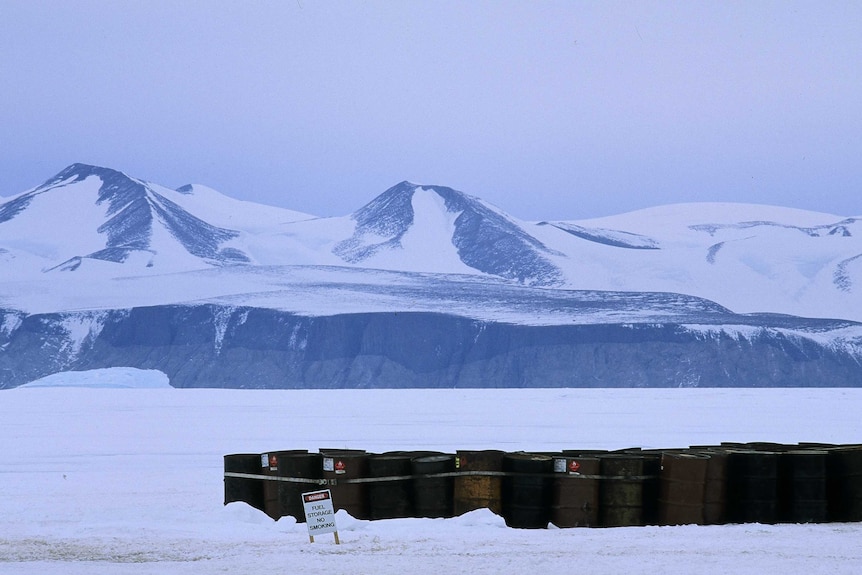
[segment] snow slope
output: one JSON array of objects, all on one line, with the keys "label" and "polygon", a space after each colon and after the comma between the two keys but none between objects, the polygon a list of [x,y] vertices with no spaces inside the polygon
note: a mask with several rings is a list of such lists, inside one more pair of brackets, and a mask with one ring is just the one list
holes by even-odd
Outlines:
[{"label": "snow slope", "polygon": [[220,227],[252,233],[267,230],[274,226],[286,223],[310,219],[316,217],[301,212],[234,199],[206,186],[199,184],[189,184],[181,187],[174,191],[154,184],[149,184],[152,188],[203,220]]},{"label": "snow slope", "polygon": [[[717,575],[780,573],[787,575],[855,575],[862,563],[862,524],[693,526],[528,530],[509,529],[489,511],[476,511],[458,518],[357,521],[340,511],[337,516],[341,546],[326,535],[309,544],[305,526],[285,517],[276,522],[241,502],[223,506],[223,455],[283,449],[358,448],[376,452],[401,449],[486,449],[554,451],[571,448],[675,447],[724,441],[859,442],[858,412],[862,407],[862,389],[488,390],[438,390],[264,391],[155,389],[25,388],[0,392],[0,431],[4,447],[0,463],[0,574],[16,575],[257,573],[274,569],[297,575],[336,572],[382,575],[460,573],[499,575],[571,571],[600,575],[632,574]],[[107,382],[107,374],[88,374]]]},{"label": "snow slope", "polygon": [[666,206],[590,221],[550,223],[541,226],[537,236],[568,256],[559,266],[566,271],[567,285],[583,289],[612,289],[681,292],[710,299],[741,313],[764,312],[787,313],[806,316],[860,318],[862,300],[862,220],[770,206],[705,203]]}]

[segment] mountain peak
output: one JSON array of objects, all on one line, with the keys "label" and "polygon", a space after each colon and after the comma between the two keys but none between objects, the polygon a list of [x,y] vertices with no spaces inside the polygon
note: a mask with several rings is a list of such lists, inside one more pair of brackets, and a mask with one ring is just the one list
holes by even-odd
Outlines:
[{"label": "mountain peak", "polygon": [[115,178],[120,177],[129,178],[121,172],[108,168],[82,163],[73,163],[45,182],[38,189],[42,189],[54,186],[62,182],[72,183],[83,180],[91,176],[97,176],[103,178]]},{"label": "mountain peak", "polygon": [[[404,181],[390,188],[351,215],[356,224],[353,235],[335,246],[333,253],[350,263],[359,263],[382,253],[403,250],[405,237],[417,227],[417,218],[422,222],[435,221],[439,228],[430,235],[437,237],[447,236],[447,245],[454,248],[461,263],[475,270],[528,284],[551,285],[558,284],[563,274],[547,257],[552,252],[510,217],[477,198],[445,186],[420,185]],[[421,192],[436,195],[439,200],[429,203],[418,196]],[[428,211],[438,214],[429,217]],[[422,233],[427,234],[429,229],[424,228]],[[416,212],[418,205],[422,213]]]},{"label": "mountain peak", "polygon": [[23,193],[0,205],[0,223],[9,221],[27,209],[35,198],[48,191],[86,180],[90,176],[96,176],[104,181],[108,179],[129,178],[118,171],[82,163],[73,163],[39,186],[29,191]]},{"label": "mountain peak", "polygon": [[202,261],[210,265],[225,265],[248,262],[249,258],[240,250],[226,245],[240,234],[236,231],[209,224],[180,206],[182,194],[136,179],[116,170],[82,163],[70,165],[38,187],[0,205],[0,225],[14,220],[18,222],[5,229],[10,239],[39,229],[65,237],[66,241],[41,250],[50,258],[61,262],[43,269],[75,270],[85,261],[96,260],[115,263],[140,260],[140,254],[151,268],[153,257],[158,255],[160,261],[177,262],[194,265]]}]

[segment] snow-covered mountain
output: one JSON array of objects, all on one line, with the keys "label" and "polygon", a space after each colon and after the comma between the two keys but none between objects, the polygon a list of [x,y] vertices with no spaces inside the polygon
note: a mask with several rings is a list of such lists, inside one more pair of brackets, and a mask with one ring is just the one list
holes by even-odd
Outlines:
[{"label": "snow-covered mountain", "polygon": [[[682,292],[714,300],[738,312],[762,311],[824,317],[862,318],[862,219],[769,206],[730,204],[702,203],[664,206],[596,220],[577,222],[577,230],[547,225],[555,235],[568,232],[574,239],[569,247],[561,247],[546,236],[539,236],[579,262],[566,270],[577,270],[581,288],[670,291]],[[567,275],[569,286],[576,280],[572,275]]]},{"label": "snow-covered mountain", "polygon": [[155,268],[161,271],[175,271],[251,262],[248,255],[234,245],[248,224],[261,216],[273,226],[281,221],[300,219],[305,215],[274,208],[265,210],[254,204],[235,201],[207,188],[191,185],[172,190],[136,179],[110,169],[75,163],[39,186],[3,202],[0,206],[0,243],[10,258],[20,256],[43,271],[76,271],[83,266],[82,274],[98,262],[124,264],[122,274],[141,267]]},{"label": "snow-covered mountain", "polygon": [[[862,219],[769,206],[707,203],[666,206],[589,221],[524,222],[475,197],[443,186],[424,186],[402,181],[348,216],[321,218],[293,211],[235,200],[203,186],[191,185],[172,190],[108,169],[75,163],[38,187],[0,202],[0,257],[6,280],[69,283],[97,277],[132,278],[242,265],[250,268],[264,266],[332,266],[420,273],[464,274],[556,289],[668,292],[704,297],[740,313],[768,312],[862,320]],[[199,299],[203,295],[193,287],[189,292],[159,303]],[[0,298],[15,308],[16,290],[3,289]],[[62,296],[37,307],[64,309]],[[133,289],[125,288],[125,294],[134,299]]]},{"label": "snow-covered mountain", "polygon": [[[175,385],[201,385],[204,371],[213,385],[261,387],[319,386],[394,385],[397,379],[419,385],[662,385],[779,385],[862,384],[862,273],[862,219],[768,206],[712,203],[665,206],[593,220],[525,222],[473,196],[446,187],[400,182],[349,215],[327,218],[236,200],[199,184],[170,189],[105,168],[75,163],[37,187],[0,201],[0,389],[60,370],[122,366],[166,370]],[[266,368],[257,383],[240,382],[242,373],[255,370],[254,353],[225,356],[227,348],[269,349],[264,335],[242,331],[253,316],[258,330],[288,330],[293,335],[271,334],[282,369]],[[402,334],[400,340],[374,335],[378,325]],[[602,365],[584,368],[585,353],[602,355]],[[196,351],[177,343],[190,328]],[[683,370],[675,364],[693,355],[702,359]],[[129,356],[128,340],[144,347]],[[701,354],[704,340],[712,341],[711,352]],[[380,373],[389,360],[399,367]],[[314,331],[324,324],[338,333]],[[643,361],[654,365],[639,376]],[[372,359],[396,353],[382,364]],[[289,371],[292,383],[278,383]],[[556,366],[554,357],[570,358]]]},{"label": "snow-covered mountain", "polygon": [[389,269],[405,269],[405,259],[412,261],[416,271],[479,272],[532,285],[560,285],[561,272],[547,257],[555,253],[530,234],[524,225],[479,199],[446,187],[417,185],[403,182],[386,191],[352,215],[355,227],[351,237],[338,243],[332,250],[347,262]]}]

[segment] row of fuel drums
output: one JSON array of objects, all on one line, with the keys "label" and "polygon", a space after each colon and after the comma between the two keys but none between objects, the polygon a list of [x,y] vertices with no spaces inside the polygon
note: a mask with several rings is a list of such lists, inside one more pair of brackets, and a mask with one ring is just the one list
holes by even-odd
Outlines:
[{"label": "row of fuel drums", "polygon": [[451,517],[484,507],[503,517],[511,528],[576,527],[745,523],[807,523],[862,521],[862,445],[799,444],[795,445],[750,443],[667,450],[565,451],[558,453],[503,452],[494,450],[445,452],[392,452],[376,454],[353,450],[321,450],[317,454],[299,450],[225,456],[225,504],[241,500],[277,520],[285,515],[304,521],[300,493],[330,488],[335,509],[344,509],[354,518],[372,520],[411,517]]}]

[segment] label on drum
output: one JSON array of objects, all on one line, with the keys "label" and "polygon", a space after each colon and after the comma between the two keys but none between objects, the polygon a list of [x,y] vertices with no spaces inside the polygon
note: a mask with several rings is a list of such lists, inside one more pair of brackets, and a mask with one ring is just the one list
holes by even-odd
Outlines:
[{"label": "label on drum", "polygon": [[565,473],[567,469],[566,468],[566,459],[562,458],[554,458],[554,473]]},{"label": "label on drum", "polygon": [[325,471],[329,472],[334,471],[334,458],[328,457],[324,457],[323,460],[323,471]]}]

